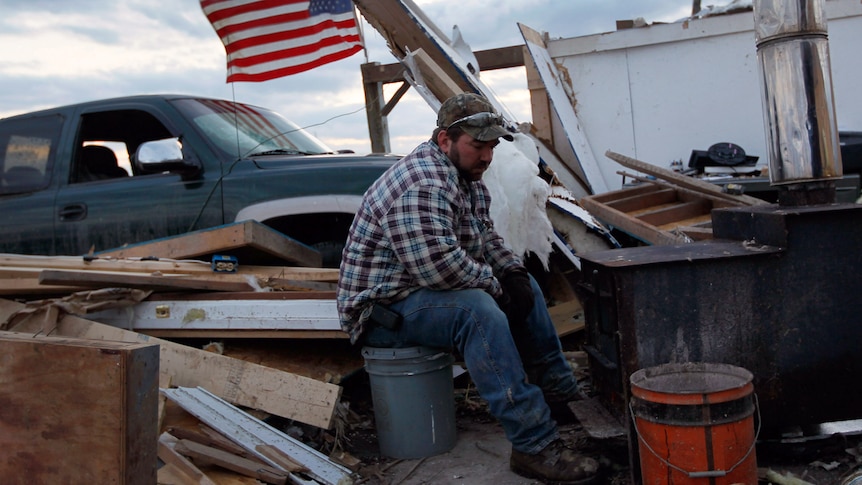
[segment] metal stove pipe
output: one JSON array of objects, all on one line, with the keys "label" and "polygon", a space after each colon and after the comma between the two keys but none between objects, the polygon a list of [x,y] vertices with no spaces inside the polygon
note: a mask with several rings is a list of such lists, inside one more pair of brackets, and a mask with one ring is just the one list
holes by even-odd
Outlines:
[{"label": "metal stove pipe", "polygon": [[831,76],[826,17],[822,0],[754,0],[755,34],[761,83],[770,177],[770,183],[779,187],[779,204],[788,205],[835,202],[834,180],[843,176]]}]

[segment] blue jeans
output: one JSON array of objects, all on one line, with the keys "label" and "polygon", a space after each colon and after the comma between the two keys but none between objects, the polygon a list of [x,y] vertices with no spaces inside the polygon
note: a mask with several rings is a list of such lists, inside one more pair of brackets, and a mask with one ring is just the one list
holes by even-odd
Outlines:
[{"label": "blue jeans", "polygon": [[366,331],[363,344],[373,347],[395,347],[424,346],[451,350],[461,356],[480,395],[488,402],[490,411],[500,422],[513,449],[534,455],[558,437],[557,425],[551,418],[546,399],[569,400],[575,397],[578,387],[571,368],[562,353],[562,348],[539,287],[531,276],[531,281],[536,303],[526,322],[529,330],[517,345],[510,329],[506,316],[491,296],[482,290],[476,289],[449,291],[419,290],[389,307],[403,316],[403,324],[396,332],[376,325]]}]

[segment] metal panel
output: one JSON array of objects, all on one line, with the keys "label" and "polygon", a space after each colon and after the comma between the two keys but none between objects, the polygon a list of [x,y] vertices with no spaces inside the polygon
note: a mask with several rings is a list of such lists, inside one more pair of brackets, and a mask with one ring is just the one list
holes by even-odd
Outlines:
[{"label": "metal panel", "polygon": [[[258,445],[268,445],[276,448],[309,470],[308,475],[317,482],[328,485],[348,485],[353,483],[350,470],[332,462],[323,454],[307,446],[284,433],[251,416],[202,388],[182,388],[162,389],[163,394],[209,426],[217,430],[269,465],[282,470],[280,465],[256,449]],[[309,483],[292,473],[290,478],[296,483]]]},{"label": "metal panel", "polygon": [[88,319],[122,328],[134,330],[330,330],[341,331],[335,300],[317,300],[266,300],[264,304],[259,300],[237,300],[145,301],[128,308],[113,309],[87,314]]}]

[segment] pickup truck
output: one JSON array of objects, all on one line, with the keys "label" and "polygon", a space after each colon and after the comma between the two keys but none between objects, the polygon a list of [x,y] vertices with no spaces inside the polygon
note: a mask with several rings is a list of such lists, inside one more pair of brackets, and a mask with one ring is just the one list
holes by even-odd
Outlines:
[{"label": "pickup truck", "polygon": [[82,255],[244,220],[256,220],[322,252],[324,266],[337,267],[347,232],[364,190],[398,158],[391,156],[336,153],[301,128],[269,109],[223,100],[179,95],[142,95],[81,103],[0,119],[0,209],[4,226],[0,234],[0,252],[47,255]]}]

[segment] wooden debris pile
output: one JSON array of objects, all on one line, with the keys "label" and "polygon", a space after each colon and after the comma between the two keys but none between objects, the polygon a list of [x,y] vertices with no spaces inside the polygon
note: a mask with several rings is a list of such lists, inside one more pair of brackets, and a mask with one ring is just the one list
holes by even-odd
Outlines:
[{"label": "wooden debris pile", "polygon": [[[123,357],[121,366],[139,378],[116,379],[112,388],[77,386],[90,391],[69,395],[67,387],[49,384],[72,378],[59,371],[47,375],[31,363],[42,350],[10,351],[7,363],[20,358],[21,365],[3,365],[0,400],[34,411],[38,416],[18,414],[0,424],[0,445],[5,449],[66,449],[71,442],[84,443],[81,454],[71,454],[82,466],[41,468],[36,481],[63,481],[64,476],[79,480],[84,466],[106,471],[97,481],[118,479],[124,483],[154,483],[137,461],[152,458],[149,468],[155,471],[156,450],[163,464],[158,470],[158,483],[353,483],[352,471],[341,463],[353,462],[341,451],[336,461],[260,420],[271,416],[324,431],[336,428],[342,388],[338,385],[342,377],[362,368],[361,355],[353,351],[339,326],[335,304],[337,269],[321,268],[318,252],[259,224],[250,221],[81,257],[0,254],[0,345],[19,344],[21,339],[39,347],[97,347],[102,354],[126,356],[130,348],[154,347],[157,363]],[[161,399],[157,415],[126,405],[112,406],[122,427],[108,420],[94,424],[90,402],[105,402],[120,389],[133,400]],[[53,363],[96,382],[113,366],[98,359],[77,359]],[[291,350],[290,342],[322,342],[332,342],[343,359],[322,364],[307,352]],[[56,422],[61,409],[71,435],[31,432],[37,422]],[[91,443],[111,442],[119,451],[104,464],[105,454],[85,453]],[[208,350],[184,343],[185,339],[209,341]],[[264,346],[262,353],[250,349],[256,341]],[[79,430],[76,422],[90,423],[89,430]],[[214,261],[230,261],[227,272]],[[19,471],[3,469],[2,476],[12,476]],[[222,339],[241,343],[225,347]],[[146,446],[150,442],[152,453],[141,453]],[[218,409],[217,417],[206,413]],[[253,264],[258,261],[282,264]]]}]

